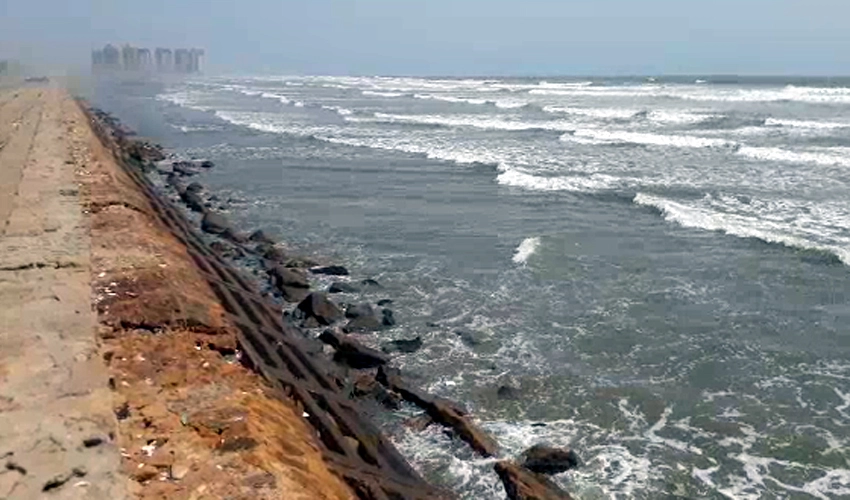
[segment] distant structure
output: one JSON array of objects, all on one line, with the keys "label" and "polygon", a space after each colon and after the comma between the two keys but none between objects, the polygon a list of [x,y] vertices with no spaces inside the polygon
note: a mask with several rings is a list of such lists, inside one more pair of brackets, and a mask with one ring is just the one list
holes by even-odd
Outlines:
[{"label": "distant structure", "polygon": [[93,49],[91,59],[93,72],[97,73],[121,71],[126,72],[151,73],[171,73],[194,74],[202,72],[205,54],[205,50],[194,48],[190,49],[180,48],[174,50],[167,48],[156,48],[152,55],[151,49],[143,48],[137,48],[127,44],[119,49],[108,43],[103,49]]},{"label": "distant structure", "polygon": [[8,62],[4,60],[0,60],[0,74],[2,74],[6,72],[8,68]]}]

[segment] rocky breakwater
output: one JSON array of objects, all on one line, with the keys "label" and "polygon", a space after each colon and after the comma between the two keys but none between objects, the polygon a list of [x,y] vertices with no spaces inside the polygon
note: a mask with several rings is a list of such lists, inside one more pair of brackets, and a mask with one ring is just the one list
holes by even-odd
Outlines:
[{"label": "rocky breakwater", "polygon": [[515,462],[504,458],[497,442],[476,424],[473,415],[456,403],[428,394],[409,383],[398,369],[392,367],[394,357],[415,352],[424,345],[420,336],[381,341],[382,332],[399,326],[390,300],[338,302],[333,298],[341,294],[347,298],[384,289],[379,282],[369,277],[354,278],[347,267],[294,253],[285,244],[262,229],[235,228],[222,209],[221,200],[197,181],[186,183],[215,165],[206,160],[162,160],[157,153],[147,157],[147,171],[160,176],[172,199],[185,207],[187,216],[195,212],[199,229],[208,236],[210,249],[237,266],[248,269],[265,296],[280,303],[283,319],[298,332],[311,356],[326,358],[330,371],[352,400],[371,399],[390,411],[398,410],[403,400],[418,406],[423,412],[412,427],[422,429],[438,423],[482,456],[499,458],[494,469],[503,482],[510,499],[562,499],[570,497],[543,475],[563,472],[577,464],[577,460],[571,452],[538,446],[526,452],[524,461]]}]

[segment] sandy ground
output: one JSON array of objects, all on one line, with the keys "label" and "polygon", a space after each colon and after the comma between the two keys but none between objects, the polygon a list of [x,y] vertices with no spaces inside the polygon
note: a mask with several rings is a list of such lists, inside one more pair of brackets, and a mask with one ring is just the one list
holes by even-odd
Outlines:
[{"label": "sandy ground", "polygon": [[0,288],[0,473],[0,498],[124,498],[126,481],[119,472],[120,454],[114,441],[118,426],[112,410],[113,396],[107,386],[108,373],[100,360],[94,334],[96,319],[90,304],[90,249],[85,221],[80,207],[79,192],[67,136],[70,125],[65,95],[53,89],[0,90]]},{"label": "sandy ground", "polygon": [[236,339],[223,311],[181,244],[152,215],[147,202],[92,133],[78,105],[60,90],[29,88],[0,90],[0,498],[134,498],[217,499],[221,498],[352,499],[351,490],[324,465],[315,434],[303,419],[301,409],[267,387],[259,376],[243,367],[235,358]]}]

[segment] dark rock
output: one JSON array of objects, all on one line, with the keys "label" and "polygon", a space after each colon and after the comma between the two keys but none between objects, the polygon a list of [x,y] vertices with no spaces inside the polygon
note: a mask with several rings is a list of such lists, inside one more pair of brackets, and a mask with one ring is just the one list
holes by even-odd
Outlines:
[{"label": "dark rock", "polygon": [[300,268],[308,268],[315,267],[318,263],[306,257],[294,257],[285,261],[284,264],[285,267]]},{"label": "dark rock", "polygon": [[191,182],[186,188],[186,191],[196,192],[199,193],[203,191],[204,191],[204,187],[199,183],[195,182]]},{"label": "dark rock", "polygon": [[310,286],[306,276],[303,272],[298,270],[281,266],[275,266],[269,273],[273,280],[275,285],[277,288],[290,287],[296,288],[309,289]]},{"label": "dark rock", "polygon": [[201,229],[205,232],[212,234],[217,234],[222,235],[232,231],[229,221],[221,214],[213,212],[206,212],[203,217],[201,224]]},{"label": "dark rock", "polygon": [[313,292],[298,304],[297,308],[303,313],[305,318],[315,318],[320,325],[329,325],[343,318],[343,314],[337,306],[327,298],[325,294],[317,292]]},{"label": "dark rock", "polygon": [[481,341],[478,334],[470,330],[461,329],[454,332],[460,339],[464,344],[470,347],[475,347],[481,344]]},{"label": "dark rock", "polygon": [[232,229],[225,232],[223,236],[233,242],[240,244],[244,244],[248,242],[248,236],[243,232],[238,232]]},{"label": "dark rock", "polygon": [[245,252],[240,248],[220,241],[216,241],[210,244],[210,248],[216,253],[222,257],[232,259],[239,259],[245,257]]},{"label": "dark rock", "polygon": [[508,385],[501,385],[497,390],[497,395],[499,399],[506,400],[515,400],[519,399],[520,394],[519,389]]},{"label": "dark rock", "polygon": [[192,210],[196,212],[202,213],[206,211],[205,203],[198,191],[191,190],[187,189],[181,192],[180,195],[181,200]]},{"label": "dark rock", "polygon": [[248,237],[249,241],[269,244],[274,246],[275,242],[272,238],[265,234],[263,230],[256,230]]},{"label": "dark rock", "polygon": [[309,317],[302,322],[301,325],[302,328],[311,329],[320,327],[319,321],[314,317]]},{"label": "dark rock", "polygon": [[417,351],[423,346],[423,342],[419,336],[412,339],[401,339],[388,342],[382,345],[382,350],[387,353],[397,352],[404,353],[412,353]]},{"label": "dark rock", "polygon": [[363,397],[374,393],[381,386],[375,379],[374,375],[369,373],[358,376],[354,383],[352,389],[352,394],[356,397]]},{"label": "dark rock", "polygon": [[[276,263],[281,263],[285,262],[288,258],[284,250],[276,246],[264,246],[263,258],[269,261]],[[292,268],[297,266],[284,266]]]},{"label": "dark rock", "polygon": [[536,445],[523,452],[524,461],[522,465],[533,472],[543,474],[558,474],[577,467],[579,463],[578,455],[573,451],[569,450],[549,447],[542,445]]},{"label": "dark rock", "polygon": [[425,430],[429,426],[435,422],[428,414],[424,414],[419,416],[409,418],[403,421],[402,425],[414,431],[420,432]]},{"label": "dark rock", "polygon": [[379,300],[377,303],[378,306],[382,306],[389,305],[393,303],[393,300],[389,299],[381,299],[383,300]]},{"label": "dark rock", "polygon": [[379,319],[374,315],[370,316],[364,316],[352,319],[342,328],[346,333],[375,331],[381,329],[383,325]]},{"label": "dark rock", "polygon": [[328,293],[356,293],[360,291],[359,288],[349,283],[343,282],[333,282],[328,289]]},{"label": "dark rock", "polygon": [[181,161],[172,163],[172,168],[173,172],[181,176],[191,176],[196,175],[199,173],[196,169],[193,163],[184,161]]},{"label": "dark rock", "polygon": [[212,202],[219,201],[219,199],[217,195],[213,194],[207,199]]},{"label": "dark rock", "polygon": [[356,369],[364,369],[373,368],[384,365],[389,362],[389,358],[383,353],[374,349],[364,346],[358,342],[332,330],[326,330],[319,337],[322,341],[335,348],[336,352],[334,360],[338,362],[349,366]]},{"label": "dark rock", "polygon": [[382,324],[389,327],[394,326],[396,322],[393,315],[393,311],[389,309],[382,309]]},{"label": "dark rock", "polygon": [[495,464],[494,469],[503,483],[508,500],[571,500],[570,496],[556,485],[543,476],[535,474],[509,461],[500,461]]},{"label": "dark rock", "polygon": [[310,269],[311,273],[316,274],[328,275],[339,276],[345,276],[349,275],[349,271],[345,267],[341,266],[334,265],[332,266],[328,266]]},{"label": "dark rock", "polygon": [[201,161],[199,166],[202,168],[206,168],[207,169],[212,168],[214,167],[214,163],[212,161],[208,160],[204,160],[202,161]]},{"label": "dark rock", "polygon": [[365,303],[361,303],[363,304],[351,305],[346,309],[345,314],[345,318],[357,318],[364,317],[375,316],[375,312],[371,305]]},{"label": "dark rock", "polygon": [[365,279],[361,281],[361,283],[364,287],[377,289],[384,288],[380,284],[380,283],[373,279]]},{"label": "dark rock", "polygon": [[433,328],[438,328],[440,325],[438,323],[434,322],[426,322],[426,326]]}]

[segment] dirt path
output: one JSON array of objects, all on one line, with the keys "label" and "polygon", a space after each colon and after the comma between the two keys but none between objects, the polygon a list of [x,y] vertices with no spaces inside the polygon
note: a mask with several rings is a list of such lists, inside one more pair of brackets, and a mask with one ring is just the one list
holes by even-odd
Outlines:
[{"label": "dirt path", "polygon": [[126,497],[126,479],[118,473],[121,460],[115,441],[117,423],[112,408],[113,396],[108,387],[108,374],[98,354],[95,338],[96,317],[91,307],[90,274],[90,243],[75,181],[75,165],[68,141],[74,103],[60,90],[29,88],[0,92],[0,498],[68,498],[117,499]]}]

